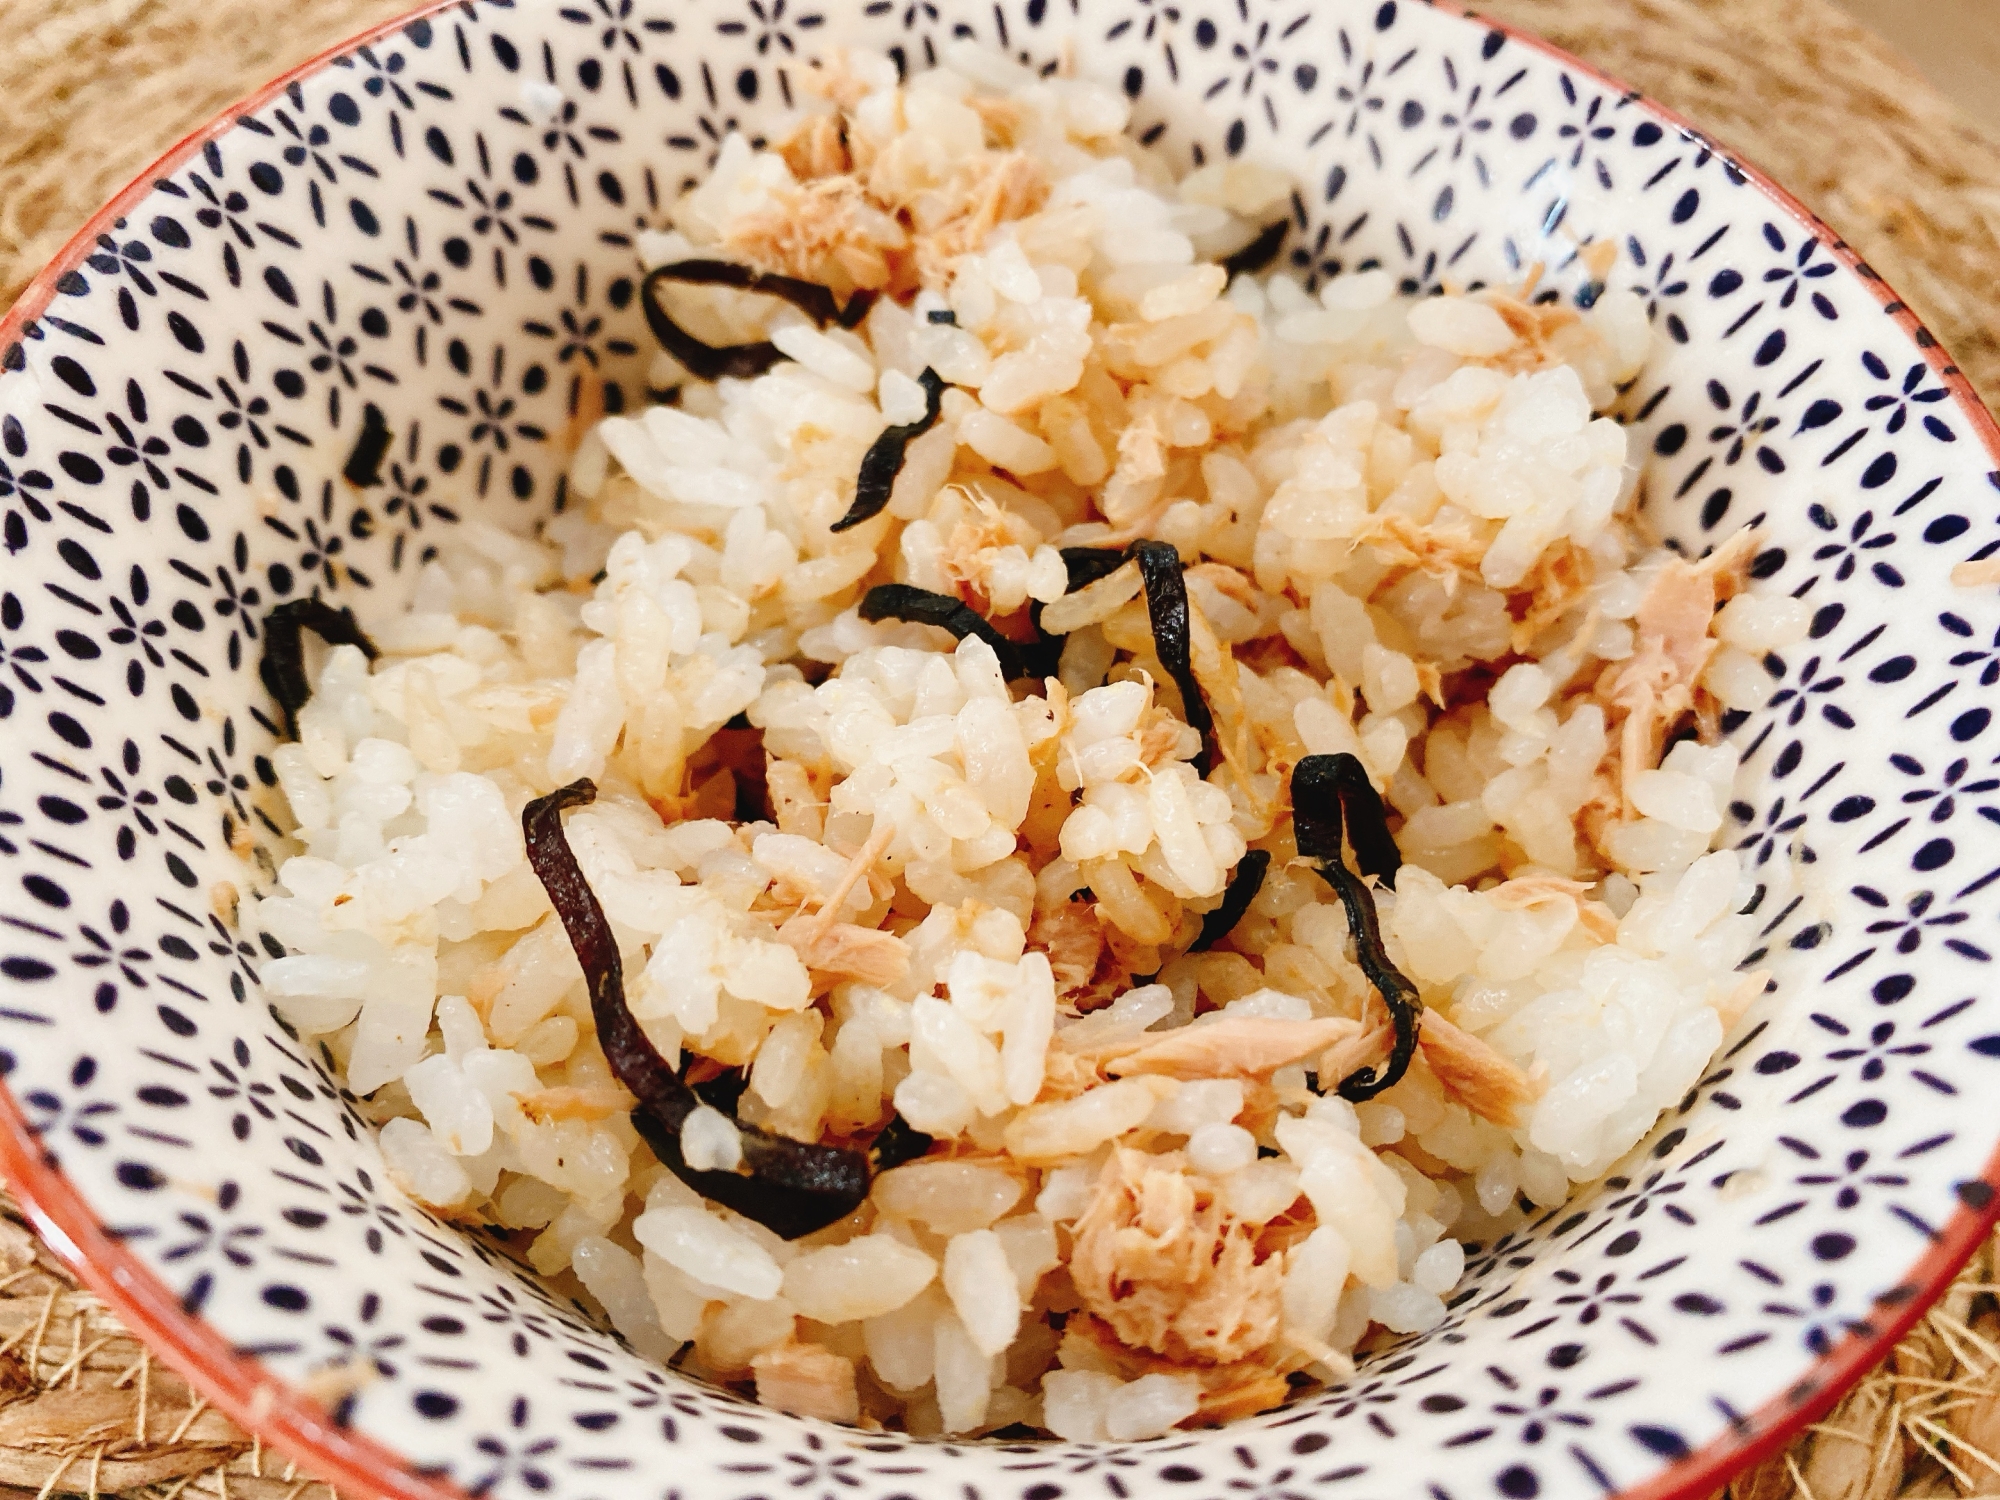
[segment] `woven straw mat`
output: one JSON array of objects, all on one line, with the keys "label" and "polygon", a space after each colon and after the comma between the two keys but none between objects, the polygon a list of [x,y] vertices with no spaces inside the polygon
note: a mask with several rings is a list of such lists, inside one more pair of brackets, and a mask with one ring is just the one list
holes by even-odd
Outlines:
[{"label": "woven straw mat", "polygon": [[[1929,323],[1991,406],[2000,403],[2000,318],[1989,316],[1981,288],[2000,282],[2000,143],[1929,88],[1884,43],[1821,0],[1490,0],[1488,13],[1543,34],[1674,108],[1788,185],[1869,259]],[[5,307],[95,208],[182,135],[273,75],[363,27],[409,8],[403,0],[0,0],[0,307]],[[162,1366],[40,1246],[0,1191],[0,1500],[73,1493],[218,1500],[330,1500],[328,1491],[256,1445]],[[1884,1365],[1795,1447],[1732,1485],[1731,1500],[1886,1500],[1999,1493],[2000,1411],[2000,1310],[1990,1243]]]}]

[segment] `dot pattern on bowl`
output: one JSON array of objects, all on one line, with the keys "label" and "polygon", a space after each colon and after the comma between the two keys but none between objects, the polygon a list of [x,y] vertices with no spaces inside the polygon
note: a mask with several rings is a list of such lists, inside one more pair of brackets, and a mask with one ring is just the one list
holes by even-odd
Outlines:
[{"label": "dot pattern on bowl", "polygon": [[[335,1415],[478,1495],[910,1495],[1054,1500],[1063,1493],[1581,1495],[1633,1485],[1813,1388],[1813,1362],[1908,1302],[1910,1272],[1957,1212],[1989,1211],[2000,1023],[1983,992],[2000,932],[2000,738],[1989,703],[2000,668],[2000,599],[1949,583],[1952,565],[2000,550],[1988,430],[1908,312],[1708,142],[1561,60],[1473,21],[1404,0],[1002,0],[989,7],[855,0],[476,0],[336,56],[176,163],[79,255],[0,361],[0,1073],[46,1154],[183,1305],[281,1376],[336,1391]],[[260,618],[276,602],[317,590],[382,611],[464,514],[522,521],[565,503],[560,456],[589,419],[647,399],[633,237],[738,128],[754,132],[793,97],[806,58],[857,41],[923,66],[957,35],[1121,85],[1146,138],[1183,163],[1251,154],[1296,173],[1288,263],[1307,280],[1383,265],[1414,291],[1540,277],[1538,295],[1588,303],[1610,283],[1640,289],[1662,338],[1626,409],[1653,462],[1648,513],[1684,549],[1744,522],[1764,527],[1757,585],[1813,604],[1811,638],[1766,665],[1778,687],[1767,709],[1728,722],[1748,761],[1729,836],[1756,866],[1772,987],[1695,1091],[1613,1177],[1474,1256],[1444,1326],[1368,1358],[1355,1381],[1228,1430],[1123,1446],[945,1444],[830,1429],[757,1409],[640,1361],[482,1236],[439,1223],[401,1199],[331,1072],[258,1003],[252,953],[226,920],[271,831],[273,717],[254,680]],[[360,433],[388,426],[382,462],[346,473]]]}]

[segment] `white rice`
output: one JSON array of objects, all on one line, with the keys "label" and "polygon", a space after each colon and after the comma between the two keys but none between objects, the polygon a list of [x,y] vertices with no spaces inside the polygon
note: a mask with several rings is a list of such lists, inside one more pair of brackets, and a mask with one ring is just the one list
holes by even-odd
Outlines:
[{"label": "white rice", "polygon": [[[262,973],[277,1013],[326,1047],[377,1120],[390,1172],[422,1204],[519,1231],[533,1265],[592,1297],[635,1347],[793,1411],[927,1434],[1033,1427],[1070,1439],[1132,1440],[1277,1404],[1299,1377],[1341,1378],[1357,1346],[1442,1321],[1465,1251],[1608,1170],[1692,1084],[1764,979],[1736,972],[1755,935],[1735,854],[1714,851],[1736,764],[1728,746],[1662,742],[1678,718],[1762,703],[1762,654],[1801,637],[1803,605],[1739,592],[1741,543],[1699,568],[1648,542],[1635,513],[1639,468],[1612,410],[1650,336],[1638,298],[1614,292],[1580,315],[1491,293],[1402,300],[1381,271],[1304,287],[1215,266],[1288,203],[1289,182],[1255,164],[1217,164],[1179,182],[1129,140],[1116,93],[962,50],[904,85],[882,57],[841,59],[779,151],[728,138],[712,174],[641,241],[645,262],[718,255],[881,297],[852,333],[720,288],[675,291],[677,313],[716,342],[768,337],[786,358],[760,377],[702,386],[659,357],[681,404],[601,421],[574,457],[576,508],[527,541],[471,521],[420,577],[410,613],[377,625],[378,663],[345,646],[319,654],[298,740],[272,755],[294,839],[275,887],[241,916],[285,948]],[[669,1058],[748,1073],[738,1118],[802,1140],[865,1141],[895,1112],[938,1140],[929,1157],[880,1175],[857,1213],[795,1243],[702,1198],[652,1158],[596,1038],[581,969],[522,851],[522,805],[581,775],[601,788],[567,835],[622,947],[631,1012]],[[1441,1023],[1403,1080],[1360,1107],[1306,1088],[1317,1050],[1250,1067],[1225,1060],[1258,1038],[1347,1036],[1375,1002],[1332,889],[1294,854],[1286,782],[1302,756],[1355,754],[1386,799],[1405,862],[1394,890],[1375,890],[1388,950]],[[1204,778],[1131,566],[1070,596],[1059,547],[1173,541],[1213,650],[1196,658],[1224,755]],[[955,594],[1014,630],[1032,600],[1065,641],[1056,679],[1008,684],[987,644],[856,613],[862,591],[887,580]],[[910,446],[885,514],[839,534],[862,456],[883,428],[922,417],[927,366],[949,382],[939,426]],[[1186,950],[1248,848],[1273,855],[1251,912],[1212,952]],[[681,1130],[689,1163],[726,1171],[742,1159],[736,1120],[705,1106]],[[1118,1057],[1161,1044],[1226,1061],[1122,1070]],[[747,771],[763,773],[770,816],[735,821]],[[1472,1082],[1434,1049],[1457,1036]]]}]

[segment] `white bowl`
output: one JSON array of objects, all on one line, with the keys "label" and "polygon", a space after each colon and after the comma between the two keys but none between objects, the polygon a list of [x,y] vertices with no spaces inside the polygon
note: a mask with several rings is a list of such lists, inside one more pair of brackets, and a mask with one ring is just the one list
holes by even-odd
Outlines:
[{"label": "white bowl", "polygon": [[[1984,991],[2000,908],[2000,800],[1987,691],[2000,669],[2000,600],[1951,573],[1995,548],[1992,423],[1912,315],[1818,223],[1677,120],[1536,42],[1409,0],[870,1],[478,0],[380,31],[282,81],[177,150],[93,222],[0,326],[0,1072],[0,1166],[93,1285],[230,1413],[357,1492],[414,1494],[1008,1497],[1111,1495],[1697,1495],[1796,1428],[1888,1347],[1994,1218],[2000,1021]],[[561,503],[563,455],[593,406],[640,403],[647,357],[632,236],[737,127],[753,132],[782,105],[805,58],[837,42],[888,47],[919,66],[955,34],[1123,84],[1149,139],[1178,160],[1243,151],[1296,173],[1291,263],[1304,276],[1381,263],[1416,287],[1513,280],[1539,262],[1546,294],[1588,300],[1604,243],[1666,334],[1628,405],[1653,455],[1647,514],[1690,550],[1721,522],[1764,527],[1757,585],[1816,605],[1812,639],[1769,665],[1783,684],[1768,708],[1731,725],[1755,790],[1731,810],[1739,848],[1785,881],[1758,959],[1778,977],[1699,1086],[1615,1175],[1475,1259],[1444,1326],[1369,1358],[1354,1382],[1227,1428],[1134,1445],[934,1443],[840,1429],[745,1405],[642,1360],[481,1237],[428,1218],[388,1184],[374,1140],[323,1065],[277,1024],[219,907],[265,829],[254,810],[274,730],[253,665],[263,611],[316,587],[373,615],[393,610],[424,550],[470,509],[521,524]],[[381,486],[356,490],[341,473],[370,404],[396,433]]]}]

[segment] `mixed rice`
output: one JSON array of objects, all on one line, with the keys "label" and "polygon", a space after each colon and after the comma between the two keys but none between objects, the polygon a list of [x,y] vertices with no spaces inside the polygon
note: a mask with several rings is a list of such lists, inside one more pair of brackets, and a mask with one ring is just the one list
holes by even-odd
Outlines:
[{"label": "mixed rice", "polygon": [[[285,1022],[322,1045],[374,1118],[395,1180],[440,1214],[517,1231],[533,1265],[590,1296],[635,1348],[794,1412],[915,1432],[1134,1439],[1269,1408],[1301,1384],[1345,1376],[1357,1344],[1438,1324],[1465,1252],[1602,1173],[1683,1096],[1766,979],[1737,969],[1754,938],[1736,855],[1713,851],[1737,763],[1715,720],[1769,694],[1761,656],[1803,636],[1803,605],[1743,594],[1747,534],[1694,562],[1650,541],[1635,510],[1640,470],[1614,411],[1650,340],[1640,299],[1612,291],[1583,313],[1522,290],[1408,298],[1378,269],[1302,284],[1250,269],[1296,206],[1284,176],[1237,160],[1174,176],[1131,138],[1117,92],[961,48],[907,81],[881,56],[837,57],[788,134],[761,150],[738,135],[640,248],[646,266],[749,268],[648,279],[669,403],[596,422],[574,453],[567,508],[530,540],[470,521],[421,570],[410,611],[310,657],[310,696],[272,760],[289,858],[240,919],[272,949],[262,986]],[[1371,949],[1291,815],[1299,762],[1340,756],[1385,804],[1401,862],[1365,882],[1381,928]],[[692,1188],[795,1141],[856,1162],[889,1128],[912,1160],[881,1155],[830,1224],[790,1238]],[[588,884],[607,953],[589,958],[522,821],[582,777],[596,796],[552,828]],[[666,1135],[602,1032],[622,1016],[701,1101]],[[1396,1023],[1371,952],[1423,1001],[1415,1057],[1387,1088]],[[1160,557],[1186,594],[1177,642],[1159,630]],[[818,315],[767,295],[776,276],[832,293]]]}]

